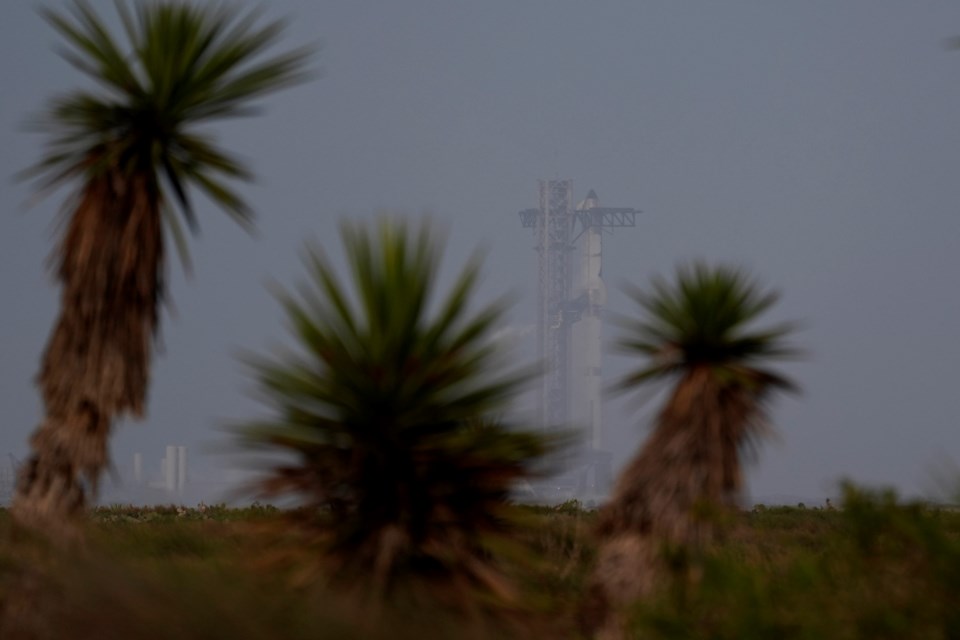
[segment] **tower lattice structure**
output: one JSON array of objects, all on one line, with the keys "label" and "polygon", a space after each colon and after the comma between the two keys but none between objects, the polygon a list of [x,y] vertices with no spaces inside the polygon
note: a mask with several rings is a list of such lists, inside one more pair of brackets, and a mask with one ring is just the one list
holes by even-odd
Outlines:
[{"label": "tower lattice structure", "polygon": [[[579,206],[574,206],[572,180],[539,180],[539,207],[519,211],[522,226],[533,230],[538,254],[538,355],[545,368],[538,399],[538,418],[544,428],[567,427],[570,423],[573,385],[586,385],[596,390],[587,392],[597,409],[589,427],[591,449],[602,448],[602,435],[599,415],[600,397],[600,320],[606,294],[599,267],[602,256],[601,235],[606,230],[635,226],[637,209],[600,207],[593,190]],[[571,340],[572,328],[583,318],[595,320],[585,343],[583,360],[597,366],[582,367],[582,372],[573,371]]]}]

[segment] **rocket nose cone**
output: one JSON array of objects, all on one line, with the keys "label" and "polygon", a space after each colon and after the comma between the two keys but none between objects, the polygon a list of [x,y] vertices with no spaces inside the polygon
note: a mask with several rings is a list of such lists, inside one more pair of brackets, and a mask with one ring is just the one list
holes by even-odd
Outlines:
[{"label": "rocket nose cone", "polygon": [[598,197],[595,191],[592,188],[588,193],[586,197],[579,208],[582,210],[587,210],[599,207],[599,202]]}]

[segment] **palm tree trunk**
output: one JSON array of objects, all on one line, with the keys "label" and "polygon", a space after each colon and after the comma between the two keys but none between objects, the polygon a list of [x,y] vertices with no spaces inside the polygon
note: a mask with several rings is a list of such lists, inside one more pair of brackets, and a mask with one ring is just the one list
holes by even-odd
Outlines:
[{"label": "palm tree trunk", "polygon": [[47,417],[31,439],[32,455],[20,473],[12,511],[17,523],[54,538],[84,511],[89,496],[96,493],[98,478],[108,463],[108,440],[114,418],[124,414],[143,415],[153,342],[163,284],[163,240],[157,191],[149,176],[127,175],[112,169],[88,182],[70,219],[57,254],[57,276],[62,284],[60,316],[45,351],[38,381]]},{"label": "palm tree trunk", "polygon": [[628,636],[626,612],[629,606],[650,596],[663,578],[659,544],[651,535],[626,532],[602,540],[599,546],[594,571],[589,580],[585,605],[582,614],[583,630],[597,640],[619,640]]},{"label": "palm tree trunk", "polygon": [[97,479],[107,463],[107,444],[110,430],[108,421],[91,408],[85,408],[71,415],[48,418],[31,438],[32,455],[20,471],[11,511],[13,518],[18,525],[46,535],[52,539],[74,539],[79,532],[78,523],[85,510],[89,492],[95,493]]},{"label": "palm tree trunk", "polygon": [[595,631],[606,640],[625,636],[623,612],[627,606],[649,596],[654,589],[673,578],[662,559],[664,550],[679,551],[702,548],[711,543],[715,533],[714,510],[727,509],[735,503],[741,487],[742,477],[738,451],[747,439],[755,409],[742,392],[728,390],[714,380],[706,369],[699,369],[682,379],[658,417],[654,431],[639,453],[622,472],[610,501],[601,512],[598,524],[600,547],[590,587]]}]

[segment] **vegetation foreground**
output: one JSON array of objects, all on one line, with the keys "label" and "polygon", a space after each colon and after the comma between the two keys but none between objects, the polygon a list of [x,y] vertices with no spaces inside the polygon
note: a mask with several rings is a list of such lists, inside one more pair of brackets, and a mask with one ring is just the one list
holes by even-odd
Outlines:
[{"label": "vegetation foreground", "polygon": [[109,438],[117,418],[145,414],[151,361],[165,298],[168,244],[172,241],[186,262],[184,229],[198,229],[190,195],[196,190],[247,227],[253,213],[232,187],[253,175],[202,129],[209,121],[251,114],[250,101],[307,79],[312,48],[276,53],[284,22],[260,22],[260,14],[181,2],[115,3],[123,37],[114,37],[85,0],[76,0],[66,12],[42,11],[64,41],[63,56],[103,91],[76,90],[51,101],[36,124],[48,137],[43,157],[28,171],[41,193],[58,186],[73,188],[53,261],[61,290],[61,311],[42,359],[38,379],[45,416],[31,439],[31,456],[19,475],[11,509],[0,520],[0,638],[488,638],[960,638],[960,514],[848,488],[842,511],[775,508],[738,512],[744,467],[769,431],[771,399],[796,385],[772,366],[796,353],[793,324],[770,325],[763,319],[778,297],[740,269],[694,262],[629,293],[639,309],[621,320],[620,348],[635,364],[618,389],[665,392],[649,437],[617,482],[609,503],[597,514],[572,503],[553,508],[518,507],[508,500],[517,483],[548,473],[548,455],[573,443],[511,422],[509,408],[539,367],[514,366],[496,331],[506,324],[507,299],[477,304],[480,257],[469,259],[448,290],[440,287],[443,239],[430,224],[386,215],[371,223],[348,219],[340,228],[346,268],[336,269],[318,242],[305,247],[306,278],[293,288],[275,288],[291,333],[288,347],[244,358],[266,410],[262,419],[233,426],[239,443],[248,450],[284,455],[259,489],[308,505],[295,512],[268,508],[86,508],[108,463]]},{"label": "vegetation foreground", "polygon": [[[95,509],[88,523],[87,554],[63,556],[23,540],[4,547],[0,568],[5,638],[76,638],[303,638],[582,637],[583,596],[595,553],[595,514],[571,503],[552,508],[521,508],[534,523],[512,549],[501,552],[500,567],[522,587],[512,606],[475,604],[469,611],[454,607],[435,592],[412,583],[401,585],[386,600],[375,602],[346,583],[330,582],[309,531],[292,525],[298,514],[260,506],[247,508],[111,507]],[[849,489],[842,510],[759,507],[720,525],[725,534],[702,558],[666,556],[674,575],[657,595],[632,611],[630,635],[647,638],[957,638],[960,628],[960,512],[897,502],[893,494],[867,494]],[[0,526],[9,536],[10,519],[4,510]]]}]

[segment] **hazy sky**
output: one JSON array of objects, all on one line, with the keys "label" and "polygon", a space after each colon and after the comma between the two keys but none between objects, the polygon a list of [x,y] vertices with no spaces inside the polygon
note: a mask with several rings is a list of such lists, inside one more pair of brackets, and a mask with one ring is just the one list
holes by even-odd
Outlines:
[{"label": "hazy sky", "polygon": [[[784,294],[774,316],[806,323],[798,341],[811,352],[807,361],[787,367],[806,391],[773,407],[781,438],[767,445],[751,476],[751,493],[823,496],[833,492],[841,476],[918,493],[932,488],[931,471],[960,455],[960,335],[960,251],[960,53],[947,50],[944,39],[960,33],[960,4],[954,0],[906,2],[896,0],[530,2],[514,0],[478,2],[379,2],[270,1],[269,14],[293,16],[288,43],[322,42],[321,79],[266,100],[266,115],[219,128],[224,143],[249,159],[260,181],[242,189],[258,212],[259,237],[250,237],[206,204],[200,212],[202,235],[193,242],[194,277],[185,281],[176,267],[171,290],[177,313],[164,319],[164,351],[156,362],[148,421],[122,425],[112,445],[120,467],[139,449],[150,463],[168,442],[199,448],[217,439],[217,424],[257,411],[234,355],[242,348],[261,349],[284,338],[282,317],[263,284],[272,278],[288,283],[301,273],[298,254],[305,237],[317,237],[337,255],[337,220],[383,209],[433,213],[449,225],[448,264],[454,266],[479,242],[489,248],[484,296],[512,287],[524,296],[513,314],[517,327],[533,323],[536,257],[530,232],[521,228],[516,211],[536,205],[538,178],[572,178],[578,199],[594,187],[604,205],[642,208],[637,227],[606,236],[604,274],[613,293],[618,280],[644,281],[691,257],[744,264]],[[56,310],[56,292],[45,269],[58,197],[24,210],[30,189],[11,177],[37,157],[41,136],[22,132],[22,122],[54,93],[77,86],[82,79],[52,51],[57,39],[29,2],[4,2],[0,11],[0,151],[0,291],[5,302],[0,340],[0,454],[26,455],[26,439],[39,420],[39,402],[32,380]],[[618,462],[631,453],[644,432],[638,418],[609,413]],[[605,372],[623,371],[623,357],[608,357]],[[610,307],[629,312],[623,296],[611,293]],[[111,20],[113,3],[93,1]]]}]

